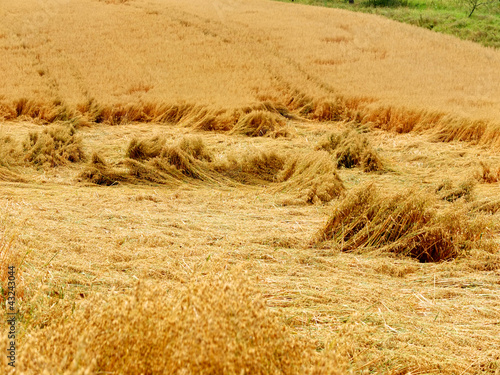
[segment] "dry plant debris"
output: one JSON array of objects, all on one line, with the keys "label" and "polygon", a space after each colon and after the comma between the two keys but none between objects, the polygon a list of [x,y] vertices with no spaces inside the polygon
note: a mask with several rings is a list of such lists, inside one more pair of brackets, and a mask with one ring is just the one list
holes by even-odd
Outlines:
[{"label": "dry plant debris", "polygon": [[404,191],[393,196],[383,196],[372,184],[353,192],[335,206],[328,222],[317,235],[317,242],[332,240],[341,251],[386,251],[413,257],[422,262],[436,262],[463,256],[474,247],[491,246],[487,239],[491,237],[486,225],[477,215],[472,221],[467,217],[465,209],[458,206],[449,207],[444,213],[437,214],[434,209],[436,201],[432,196],[414,191]]},{"label": "dry plant debris", "polygon": [[481,182],[488,183],[495,183],[500,181],[500,169],[499,167],[496,171],[491,169],[493,168],[487,163],[481,160],[480,164],[481,168],[480,172],[476,174],[476,179]]},{"label": "dry plant debris", "polygon": [[123,163],[128,169],[128,173],[124,173],[107,165],[99,155],[95,154],[85,170],[80,175],[80,179],[101,185],[110,185],[121,182],[137,183],[143,181],[169,185],[177,185],[183,182],[193,183],[200,182],[211,184],[232,186],[236,184],[257,185],[274,185],[272,191],[286,192],[296,197],[286,201],[290,204],[307,204],[328,202],[343,193],[345,188],[328,153],[321,151],[315,151],[294,155],[279,154],[273,151],[263,151],[239,154],[232,153],[223,158],[217,158],[208,150],[201,137],[183,137],[177,145],[169,145],[165,139],[158,137],[140,140],[134,138],[129,143]]},{"label": "dry plant debris", "polygon": [[51,167],[62,165],[69,162],[79,162],[85,160],[85,155],[82,148],[81,139],[76,135],[76,131],[73,126],[57,125],[52,125],[40,132],[36,132],[30,133],[28,139],[23,143],[24,159],[30,163],[37,165],[43,166],[47,165]]},{"label": "dry plant debris", "polygon": [[[364,14],[260,0],[232,2],[157,0],[43,2],[22,0],[2,4],[0,35],[0,281],[5,289],[4,262],[19,264],[18,372],[26,374],[174,373],[407,374],[498,374],[500,370],[500,324],[499,184],[495,182],[499,159],[500,57],[498,51]],[[0,352],[9,348],[5,319],[0,322]],[[4,356],[0,356],[0,373],[12,374]]]},{"label": "dry plant debris", "polygon": [[346,168],[361,167],[367,172],[380,171],[384,169],[382,161],[380,157],[370,144],[366,136],[353,129],[348,128],[342,132],[334,132],[328,135],[316,148],[328,151],[334,156],[337,162],[337,166]]},{"label": "dry plant debris", "polygon": [[58,373],[82,373],[117,372],[125,374],[149,373],[156,374],[203,373],[212,374],[283,374],[314,373],[320,369],[331,374],[338,373],[334,360],[327,367],[315,353],[313,341],[298,337],[267,309],[264,301],[243,277],[215,274],[200,281],[193,281],[173,296],[162,288],[139,285],[131,296],[114,293],[110,296],[96,296],[81,303],[76,313],[69,312],[43,330],[27,339],[21,350],[20,371],[34,373],[49,368]]}]

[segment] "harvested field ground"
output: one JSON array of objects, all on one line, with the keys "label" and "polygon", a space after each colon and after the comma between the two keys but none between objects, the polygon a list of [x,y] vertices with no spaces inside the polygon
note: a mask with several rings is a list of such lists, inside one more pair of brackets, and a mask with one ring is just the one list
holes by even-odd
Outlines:
[{"label": "harvested field ground", "polygon": [[[1,200],[4,227],[8,233],[16,233],[16,246],[22,254],[29,250],[23,277],[33,283],[23,306],[30,320],[21,325],[26,340],[29,331],[42,332],[39,327],[53,324],[75,299],[78,305],[96,293],[106,300],[109,289],[127,295],[140,283],[148,288],[158,288],[175,293],[184,290],[186,284],[200,283],[214,273],[219,275],[236,273],[261,294],[269,311],[277,316],[294,337],[312,341],[318,352],[333,351],[340,357],[339,371],[411,372],[472,373],[498,371],[500,275],[500,257],[496,251],[476,250],[451,262],[423,263],[404,257],[393,257],[373,251],[366,254],[341,253],[330,246],[311,247],[311,242],[332,211],[331,205],[283,205],[288,196],[260,186],[231,187],[183,183],[173,189],[160,185],[128,184],[106,187],[93,186],[75,182],[79,172],[78,166],[22,174],[33,183],[3,183]],[[422,136],[394,135],[379,131],[368,134],[369,138],[390,171],[380,174],[363,172],[361,168],[340,170],[339,174],[349,191],[370,180],[387,193],[413,186],[432,191],[443,181],[443,172],[459,181],[480,170],[478,158],[500,166],[500,156],[487,150],[462,143],[435,143]],[[293,123],[297,136],[291,139],[248,138],[201,132],[207,148],[221,152],[268,148],[306,152],[338,124]],[[177,128],[148,124],[132,124],[118,127],[95,126],[81,131],[88,148],[98,144],[106,160],[118,162],[124,156],[127,140],[145,134],[163,133],[175,139],[186,134]],[[499,184],[477,184],[473,203],[498,199]],[[5,123],[2,130],[29,130],[37,125]],[[41,369],[28,362],[18,364],[30,374]],[[492,228],[498,225],[498,214],[487,214]],[[21,345],[20,354],[29,349]]]},{"label": "harvested field ground", "polygon": [[[0,127],[0,281],[5,299],[6,265],[17,264],[17,305],[19,309],[16,370],[20,374],[298,374],[374,373],[395,374],[500,374],[500,159],[498,138],[500,54],[496,51],[367,15],[263,1],[232,2],[124,1],[59,1],[44,5],[30,0],[2,5],[0,61],[2,116]],[[1,320],[0,347],[5,354],[8,347],[6,319]],[[14,373],[1,355],[2,372]],[[17,16],[26,13],[30,23],[21,25]]]}]

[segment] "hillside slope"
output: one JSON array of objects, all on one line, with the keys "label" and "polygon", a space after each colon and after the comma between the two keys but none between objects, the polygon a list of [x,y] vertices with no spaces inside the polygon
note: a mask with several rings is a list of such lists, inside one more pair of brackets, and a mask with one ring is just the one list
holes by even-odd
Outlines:
[{"label": "hillside slope", "polygon": [[[71,118],[82,115],[96,121],[157,120],[178,121],[188,108],[192,116],[205,108],[213,117],[222,116],[226,111],[266,102],[284,106],[302,116],[325,120],[340,116],[362,118],[399,131],[411,130],[416,126],[450,125],[471,126],[470,120],[481,119],[488,123],[498,123],[500,115],[500,52],[379,17],[340,10],[301,6],[259,0],[220,2],[162,0],[98,1],[93,0],[61,1],[45,4],[32,0],[13,3],[3,1],[1,8],[3,22],[0,28],[0,113],[6,120],[24,115],[48,121]],[[167,106],[175,106],[178,115],[163,116]],[[478,139],[484,135],[482,131],[467,138]],[[187,122],[201,119],[187,116]],[[230,116],[229,123],[238,119]],[[103,110],[96,116],[96,108]]]}]

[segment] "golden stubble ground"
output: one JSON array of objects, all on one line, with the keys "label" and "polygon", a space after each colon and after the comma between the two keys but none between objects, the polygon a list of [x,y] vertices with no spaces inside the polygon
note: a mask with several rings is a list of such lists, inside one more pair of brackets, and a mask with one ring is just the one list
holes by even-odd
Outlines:
[{"label": "golden stubble ground", "polygon": [[[237,272],[261,293],[269,310],[276,314],[299,338],[312,339],[319,351],[336,350],[351,371],[374,371],[380,373],[447,373],[452,374],[499,373],[500,298],[500,260],[497,253],[478,252],[450,262],[425,264],[406,258],[389,257],[383,254],[341,254],[328,247],[311,247],[311,240],[327,220],[333,203],[321,205],[286,205],[286,196],[267,187],[251,186],[230,187],[211,184],[180,184],[175,188],[158,185],[124,184],[108,187],[90,185],[76,180],[84,165],[75,164],[67,167],[23,171],[30,183],[1,183],[2,224],[5,232],[16,235],[16,247],[26,256],[24,278],[33,282],[31,293],[37,293],[46,299],[42,307],[34,308],[30,322],[20,326],[24,336],[51,322],[65,303],[76,300],[76,307],[95,293],[131,293],[139,282],[153,288],[159,286],[172,293],[215,272]],[[432,190],[445,179],[460,182],[480,171],[479,160],[487,161],[493,166],[500,165],[500,157],[487,149],[464,143],[435,143],[426,135],[398,135],[378,131],[369,133],[369,139],[384,161],[388,171],[381,173],[365,173],[358,169],[340,169],[339,174],[348,190],[372,180],[383,191],[396,191],[409,187]],[[341,124],[292,122],[288,126],[295,136],[284,138],[254,138],[196,131],[214,155],[260,149],[289,150],[299,153],[313,149],[325,134],[339,128]],[[96,126],[78,130],[87,152],[97,149],[111,162],[120,162],[130,138],[161,133],[174,140],[193,133],[179,127],[149,124],[131,124],[118,126]],[[495,199],[500,189],[496,183],[476,185],[475,200]],[[27,123],[3,123],[2,132],[20,136],[40,126]],[[498,215],[491,215],[492,226],[497,225]]]}]

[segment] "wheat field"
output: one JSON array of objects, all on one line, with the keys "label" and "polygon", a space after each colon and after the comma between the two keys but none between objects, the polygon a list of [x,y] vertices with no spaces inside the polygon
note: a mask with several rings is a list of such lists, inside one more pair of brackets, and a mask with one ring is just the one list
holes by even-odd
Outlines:
[{"label": "wheat field", "polygon": [[[7,355],[0,356],[2,374],[500,374],[500,75],[500,51],[371,15],[264,0],[65,0],[0,2],[0,281],[3,310],[8,314],[8,266],[16,265],[16,368],[9,366]],[[0,347],[5,354],[10,347],[7,319],[1,318]]]},{"label": "wheat field", "polygon": [[208,117],[215,117],[220,127],[230,127],[239,117],[235,110],[266,103],[272,106],[284,106],[293,112],[319,119],[333,117],[331,102],[343,117],[351,119],[358,117],[401,132],[420,127],[444,127],[456,130],[455,138],[480,138],[485,142],[496,143],[499,109],[499,79],[500,56],[497,51],[380,18],[338,10],[254,1],[193,1],[186,4],[175,1],[80,1],[58,0],[43,2],[32,0],[3,5],[1,41],[2,80],[0,113],[6,120],[25,116],[46,121],[82,116],[97,121],[159,120],[192,124],[209,122]]}]

